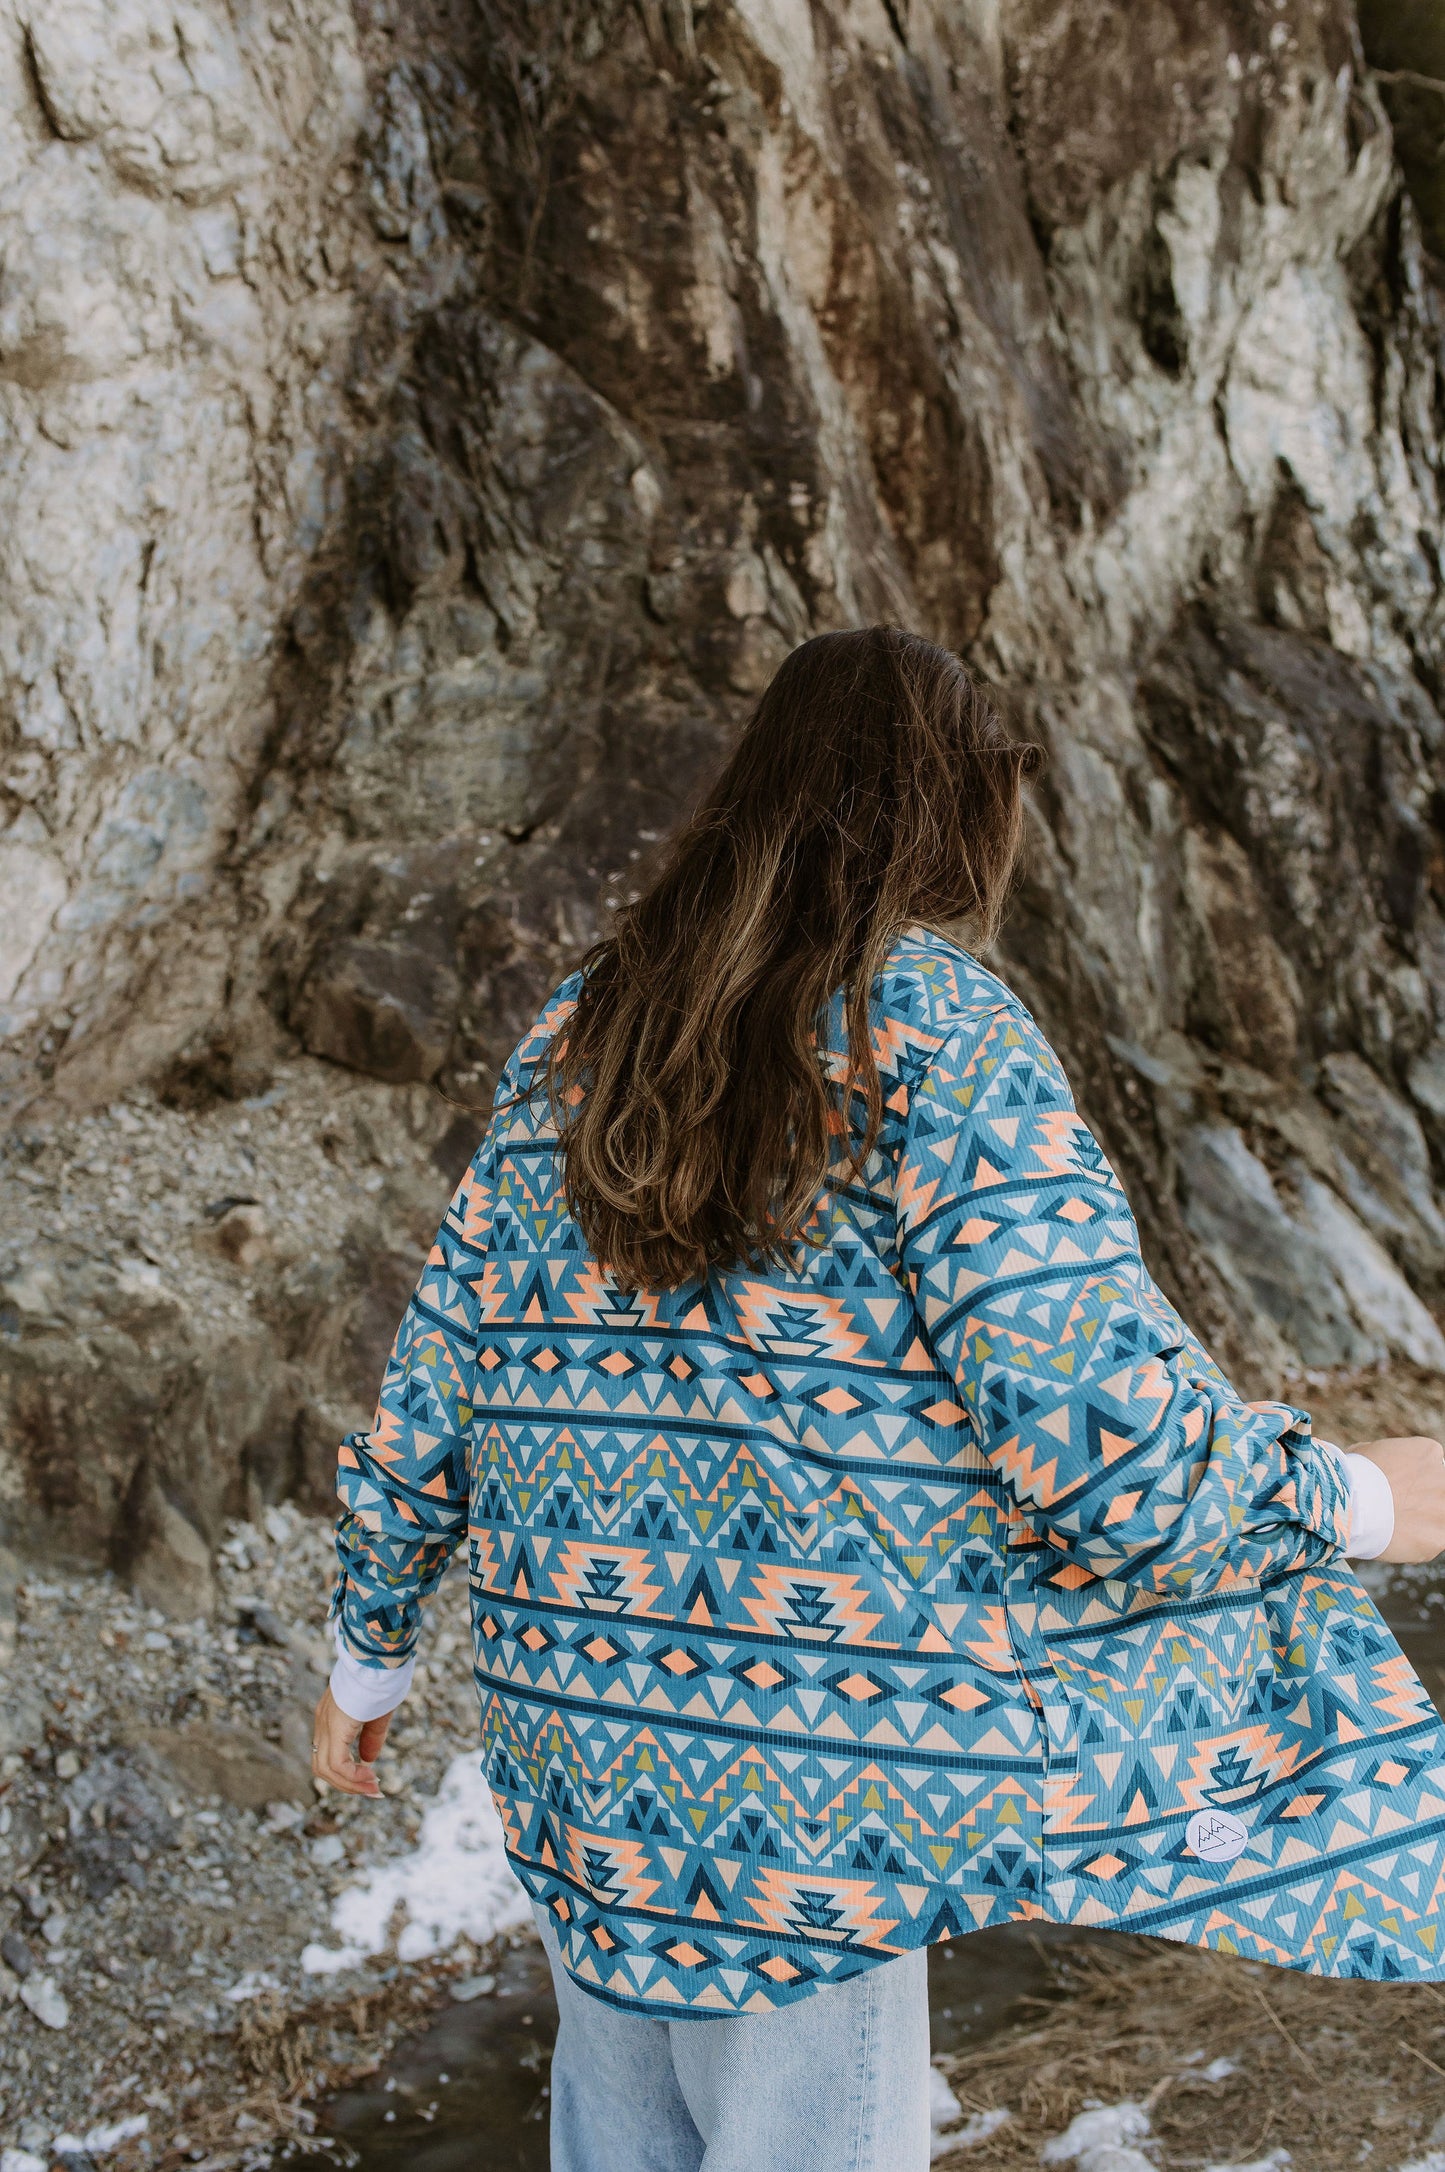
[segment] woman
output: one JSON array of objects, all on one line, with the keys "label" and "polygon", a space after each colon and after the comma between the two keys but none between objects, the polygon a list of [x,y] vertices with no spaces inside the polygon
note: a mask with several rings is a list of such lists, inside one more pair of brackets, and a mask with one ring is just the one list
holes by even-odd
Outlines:
[{"label": "woman", "polygon": [[505,1068],[488,1134],[452,1202],[395,1344],[373,1430],[341,1448],[337,1670],[317,1712],[316,1774],[333,1787],[375,1794],[374,1760],[409,1679],[422,1604],[466,1534],[486,1772],[553,1965],[562,2020],[552,2079],[553,2163],[567,2172],[916,2172],[928,2162],[926,1945],[1003,1920],[1115,1924],[1332,1975],[1445,1975],[1437,1886],[1445,1853],[1445,1736],[1419,1685],[1346,1566],[1354,1494],[1357,1550],[1424,1560],[1445,1544],[1445,1460],[1438,1442],[1384,1441],[1345,1459],[1284,1404],[1245,1405],[1147,1275],[1125,1198],[1024,1005],[940,927],[964,922],[981,948],[995,932],[1017,857],[1030,748],[1012,745],[954,657],[893,627],[819,636],[789,657],[659,880],[556,992]]}]

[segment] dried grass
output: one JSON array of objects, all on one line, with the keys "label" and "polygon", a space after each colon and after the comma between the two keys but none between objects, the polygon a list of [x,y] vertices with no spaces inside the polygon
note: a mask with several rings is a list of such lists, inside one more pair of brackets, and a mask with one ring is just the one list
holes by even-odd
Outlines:
[{"label": "dried grass", "polygon": [[[1072,1948],[1056,1963],[1057,2001],[1024,2001],[1034,2017],[947,2064],[953,2087],[968,2111],[1008,2105],[1013,2118],[987,2141],[939,2161],[947,2167],[1036,2168],[1040,2143],[1061,2131],[1088,2100],[1147,2103],[1164,2168],[1245,2163],[1282,2146],[1309,2172],[1342,2172],[1368,2161],[1395,2167],[1413,2156],[1445,2113],[1445,1997],[1433,1986],[1322,1980],[1149,1940],[1115,1937]],[[1218,2083],[1205,2081],[1201,2069],[1220,2056],[1234,2061],[1236,2072]]]}]

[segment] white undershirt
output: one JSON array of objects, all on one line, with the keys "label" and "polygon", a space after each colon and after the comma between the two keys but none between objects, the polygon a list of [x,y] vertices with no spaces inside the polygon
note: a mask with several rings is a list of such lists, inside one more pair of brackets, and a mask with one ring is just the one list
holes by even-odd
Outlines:
[{"label": "white undershirt", "polygon": [[395,1710],[409,1693],[416,1664],[415,1652],[398,1667],[387,1667],[357,1658],[344,1643],[340,1621],[335,1626],[336,1661],[329,1682],[332,1697],[341,1711],[354,1720],[363,1721],[380,1717]]},{"label": "white undershirt", "polygon": [[[415,1653],[396,1668],[358,1659],[346,1646],[338,1620],[335,1631],[336,1662],[329,1679],[334,1703],[350,1718],[362,1722],[389,1714],[401,1704],[410,1689],[416,1663]],[[1386,1474],[1369,1457],[1343,1452],[1331,1442],[1316,1443],[1341,1458],[1350,1479],[1350,1522],[1345,1557],[1352,1560],[1376,1559],[1392,1541],[1395,1517],[1393,1498]]]},{"label": "white undershirt", "polygon": [[1348,1473],[1351,1487],[1349,1537],[1344,1551],[1347,1559],[1364,1561],[1378,1558],[1390,1544],[1394,1534],[1395,1510],[1390,1483],[1381,1467],[1367,1456],[1342,1452],[1331,1443],[1321,1442],[1341,1458]]}]

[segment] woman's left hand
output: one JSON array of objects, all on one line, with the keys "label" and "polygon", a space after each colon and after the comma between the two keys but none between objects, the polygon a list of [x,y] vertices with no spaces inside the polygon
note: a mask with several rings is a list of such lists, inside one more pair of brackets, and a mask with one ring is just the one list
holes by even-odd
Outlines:
[{"label": "woman's left hand", "polygon": [[374,1769],[391,1723],[391,1713],[361,1723],[341,1710],[327,1687],[316,1707],[313,1729],[312,1770],[314,1779],[342,1792],[375,1798],[382,1794]]}]

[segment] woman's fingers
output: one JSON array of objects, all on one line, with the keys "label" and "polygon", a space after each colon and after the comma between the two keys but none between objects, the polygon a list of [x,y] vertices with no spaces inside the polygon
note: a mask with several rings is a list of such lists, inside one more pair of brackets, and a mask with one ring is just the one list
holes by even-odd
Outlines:
[{"label": "woman's fingers", "polygon": [[1379,1439],[1355,1444],[1351,1451],[1369,1458],[1383,1470],[1389,1482],[1395,1509],[1395,1527],[1391,1542],[1379,1557],[1382,1561],[1414,1565],[1432,1560],[1445,1551],[1445,1447],[1436,1439],[1420,1436]]},{"label": "woman's fingers", "polygon": [[352,1718],[338,1707],[328,1687],[317,1705],[313,1728],[312,1777],[340,1791],[375,1798],[381,1793],[373,1767],[389,1726],[390,1715],[363,1724]]},{"label": "woman's fingers", "polygon": [[357,1753],[362,1763],[368,1766],[374,1765],[384,1744],[393,1714],[388,1714],[364,1722],[360,1732]]}]

